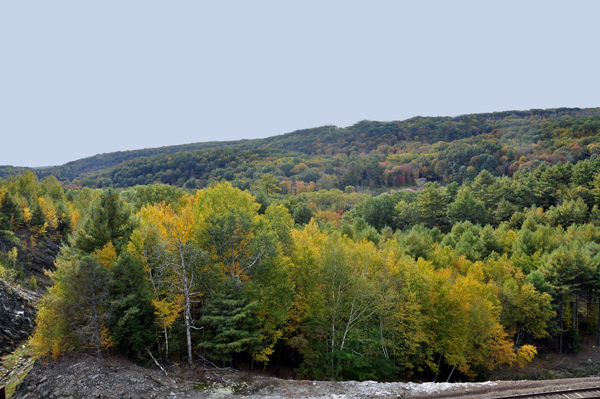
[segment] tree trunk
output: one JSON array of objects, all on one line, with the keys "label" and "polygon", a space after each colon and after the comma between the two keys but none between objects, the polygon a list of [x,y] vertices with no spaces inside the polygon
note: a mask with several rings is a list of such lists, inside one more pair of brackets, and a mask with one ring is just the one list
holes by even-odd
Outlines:
[{"label": "tree trunk", "polygon": [[100,329],[99,328],[98,314],[97,310],[94,285],[92,280],[92,288],[91,292],[92,296],[93,320],[94,328],[94,334],[93,338],[95,342],[96,348],[97,356],[99,360],[104,360],[101,349]]},{"label": "tree trunk", "polygon": [[573,351],[575,350],[575,346],[578,334],[577,317],[577,296],[575,296],[573,300],[572,309],[572,327],[574,332],[573,341]]},{"label": "tree trunk", "polygon": [[[168,333],[166,325],[165,325],[164,329],[165,343],[165,360],[169,359],[168,358],[169,350]],[[164,317],[163,318],[164,320]]]},{"label": "tree trunk", "polygon": [[590,336],[590,308],[591,298],[591,294],[592,293],[588,292],[588,296],[586,300],[586,314],[587,338],[586,342],[589,346]]},{"label": "tree trunk", "polygon": [[186,333],[187,337],[188,359],[188,364],[191,368],[192,366],[192,351],[191,334],[190,311],[190,300],[188,295],[186,295],[185,302],[185,313]]},{"label": "tree trunk", "polygon": [[564,305],[562,304],[560,305],[559,316],[559,323],[560,329],[559,342],[558,353],[561,354],[562,354],[562,350],[563,332],[563,313]]},{"label": "tree trunk", "polygon": [[577,325],[577,297],[574,297],[573,301],[572,318],[572,325],[575,332],[576,335],[578,330]]},{"label": "tree trunk", "polygon": [[448,378],[446,382],[448,383],[449,382],[454,370],[455,370],[455,366],[453,366],[453,367],[450,374],[449,374]]},{"label": "tree trunk", "polygon": [[599,294],[598,303],[598,313],[597,330],[597,336],[598,346],[600,346],[600,296]]},{"label": "tree trunk", "polygon": [[434,384],[437,380],[437,377],[438,375],[441,362],[442,355],[441,352],[439,357],[437,370],[434,378]]}]

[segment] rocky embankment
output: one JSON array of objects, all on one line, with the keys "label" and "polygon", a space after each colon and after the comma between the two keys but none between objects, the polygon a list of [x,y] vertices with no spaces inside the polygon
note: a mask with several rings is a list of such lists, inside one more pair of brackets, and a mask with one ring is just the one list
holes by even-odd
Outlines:
[{"label": "rocky embankment", "polygon": [[487,398],[527,393],[600,385],[600,378],[589,378],[543,381],[504,381],[477,383],[404,383],[400,382],[380,383],[371,381],[359,382],[350,381],[344,382],[285,380],[254,373],[226,370],[190,369],[173,365],[167,368],[166,374],[157,369],[142,368],[122,358],[113,358],[101,361],[85,354],[73,354],[54,361],[38,360],[32,370],[17,388],[12,399],[38,399],[42,398],[65,399],[102,398],[183,398],[212,399],[234,397],[242,397],[251,399],[266,398],[358,398],[397,398],[401,397],[428,398]]},{"label": "rocky embankment", "polygon": [[10,285],[0,280],[0,355],[12,352],[22,341],[27,340],[33,331],[35,324],[35,304],[40,297],[38,293],[18,286]]}]

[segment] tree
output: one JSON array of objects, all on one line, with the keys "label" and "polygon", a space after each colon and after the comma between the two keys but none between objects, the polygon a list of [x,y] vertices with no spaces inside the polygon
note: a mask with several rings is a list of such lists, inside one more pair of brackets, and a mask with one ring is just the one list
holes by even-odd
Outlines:
[{"label": "tree", "polygon": [[563,202],[562,204],[556,207],[551,206],[547,213],[547,219],[549,220],[550,224],[555,226],[560,225],[566,227],[572,224],[584,224],[588,218],[588,211],[589,209],[586,203],[580,198],[576,200],[571,200]]},{"label": "tree", "polygon": [[398,201],[398,195],[392,194],[384,194],[374,198],[369,198],[356,206],[355,212],[363,217],[365,221],[379,231],[385,227],[396,227],[394,218],[395,206]]},{"label": "tree", "polygon": [[261,322],[256,316],[256,309],[259,301],[249,301],[235,281],[227,280],[222,283],[214,296],[207,301],[201,321],[206,327],[208,336],[200,343],[201,347],[205,348],[210,358],[224,361],[232,361],[232,353],[239,353],[243,351],[255,352],[259,351],[261,340]]},{"label": "tree", "polygon": [[484,203],[486,209],[491,209],[496,206],[502,194],[495,178],[488,170],[482,170],[473,182],[471,187],[473,196]]},{"label": "tree", "polygon": [[424,190],[420,194],[417,201],[419,213],[422,221],[430,227],[435,227],[441,223],[446,214],[446,206],[447,200],[442,190],[437,183],[427,183]]},{"label": "tree", "polygon": [[95,257],[87,255],[82,255],[70,248],[64,247],[57,260],[57,271],[50,275],[54,285],[40,302],[36,331],[32,342],[39,354],[51,354],[56,357],[69,350],[82,348],[91,344],[95,349],[98,358],[103,359],[102,348],[110,343],[106,333],[106,323],[109,314],[108,299],[112,277],[109,269],[101,265]]},{"label": "tree", "polygon": [[89,215],[85,220],[82,227],[78,231],[74,239],[74,245],[77,249],[90,254],[97,250],[102,249],[108,242],[112,242],[118,254],[120,254],[123,247],[128,241],[134,226],[130,211],[119,197],[118,193],[115,190],[109,189],[102,194],[100,198],[92,207]]},{"label": "tree", "polygon": [[253,215],[236,209],[229,209],[224,215],[214,214],[208,218],[206,228],[201,234],[201,241],[204,248],[210,255],[211,260],[218,264],[227,279],[231,280],[234,285],[242,282],[247,278],[253,267],[257,267],[263,258],[274,254],[275,243],[271,241],[265,231],[259,231],[253,219]]},{"label": "tree", "polygon": [[[306,359],[301,368],[301,372],[308,376],[333,377],[342,376],[358,359],[367,360],[360,353],[361,348],[366,349],[363,345],[370,320],[380,311],[389,305],[393,296],[390,261],[393,259],[389,253],[378,251],[374,245],[367,241],[356,242],[335,232],[331,235],[319,232],[316,224],[312,221],[301,231],[295,232],[294,237],[299,252],[294,255],[296,267],[304,271],[297,276],[298,290],[292,313],[292,318],[305,317],[304,328],[299,328],[292,341]],[[382,341],[376,341],[375,348]]]},{"label": "tree", "polygon": [[276,177],[271,174],[265,174],[261,176],[261,180],[257,184],[260,190],[261,190],[268,196],[273,195],[271,194],[281,192],[281,188],[277,186],[277,181]]},{"label": "tree", "polygon": [[597,205],[600,205],[600,173],[599,173],[595,175],[593,182],[592,194]]},{"label": "tree", "polygon": [[21,209],[11,195],[5,192],[0,204],[0,215],[4,220],[4,222],[0,222],[3,226],[0,226],[5,230],[14,230],[18,228],[22,221],[22,213]]},{"label": "tree", "polygon": [[[284,206],[269,206],[263,215],[258,212],[258,205],[248,193],[235,189],[229,183],[223,183],[198,194],[196,209],[199,221],[195,230],[197,242],[207,255],[211,270],[217,273],[217,279],[211,284],[202,321],[210,324],[205,326],[207,341],[202,343],[208,354],[222,360],[230,360],[232,352],[249,351],[253,358],[266,363],[274,345],[281,336],[281,329],[287,317],[287,307],[280,309],[281,305],[287,301],[288,284],[279,257],[290,251],[291,244],[290,231],[292,221]],[[250,335],[233,333],[239,323],[252,327]],[[261,295],[277,296],[281,301],[276,304]],[[227,334],[216,320],[220,320],[231,328]],[[226,202],[216,200],[223,196],[227,198]]]},{"label": "tree", "polygon": [[399,229],[403,230],[407,230],[411,228],[419,222],[419,214],[418,207],[416,202],[407,203],[406,201],[401,201],[396,204],[394,208],[395,214],[394,218],[395,220],[395,226]]},{"label": "tree", "polygon": [[[593,281],[589,258],[580,246],[574,245],[568,248],[563,246],[558,248],[544,258],[544,261],[540,270],[544,274],[544,279],[554,287],[557,295],[555,299],[560,307],[557,315],[559,332],[559,339],[557,342],[557,352],[563,353],[563,338],[565,309],[567,304],[572,300],[573,306],[573,310],[576,309],[577,297],[585,288],[586,284]],[[573,350],[574,348],[575,340],[578,333],[575,323],[573,323]],[[574,321],[576,321],[576,311],[572,312]]]},{"label": "tree", "polygon": [[310,222],[310,221],[314,215],[313,211],[305,202],[301,201],[294,205],[291,211],[292,217],[296,223],[300,225],[304,225]]},{"label": "tree", "polygon": [[159,204],[143,208],[141,214],[143,223],[154,226],[157,230],[158,237],[145,252],[153,273],[157,276],[157,284],[161,286],[161,290],[171,291],[171,297],[178,297],[184,314],[188,357],[188,366],[193,365],[191,331],[195,328],[192,313],[192,305],[199,300],[201,294],[203,267],[205,263],[205,255],[193,241],[193,233],[195,225],[195,218],[192,210],[196,199],[192,197],[183,197],[179,206],[179,213],[175,212],[170,205]]},{"label": "tree", "polygon": [[156,336],[154,307],[152,303],[153,296],[143,263],[127,252],[123,252],[112,267],[113,281],[110,290],[110,297],[112,309],[111,316],[111,335],[118,348],[125,352],[136,352],[155,342]]},{"label": "tree", "polygon": [[451,223],[470,221],[473,223],[482,225],[486,223],[487,219],[487,212],[484,203],[474,198],[469,187],[464,187],[458,191],[455,201],[448,206],[448,216]]},{"label": "tree", "polygon": [[[145,186],[138,186],[129,190],[134,190],[132,197],[132,203],[135,209],[139,210],[144,206],[158,204],[164,202],[164,203],[175,207],[184,194],[184,191],[175,187],[165,184],[153,184]],[[196,180],[191,177],[187,183],[186,181],[186,188],[197,188],[192,186],[192,181],[195,185]]]},{"label": "tree", "polygon": [[34,205],[32,216],[30,222],[29,221],[30,226],[35,227],[39,227],[43,226],[46,222],[46,218],[39,203],[40,202],[36,202],[35,207]]}]

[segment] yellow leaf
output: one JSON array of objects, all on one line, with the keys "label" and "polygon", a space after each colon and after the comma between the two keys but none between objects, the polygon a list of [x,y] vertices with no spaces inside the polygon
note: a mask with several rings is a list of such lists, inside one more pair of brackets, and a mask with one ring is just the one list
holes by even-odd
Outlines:
[{"label": "yellow leaf", "polygon": [[112,266],[117,257],[116,251],[111,241],[110,241],[101,249],[96,251],[95,255],[101,265],[108,268]]}]

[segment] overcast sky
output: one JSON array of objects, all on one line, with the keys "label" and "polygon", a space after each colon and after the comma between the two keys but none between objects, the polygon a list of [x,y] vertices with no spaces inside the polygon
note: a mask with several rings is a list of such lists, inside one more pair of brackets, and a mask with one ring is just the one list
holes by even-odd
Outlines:
[{"label": "overcast sky", "polygon": [[35,166],[55,165],[100,153],[204,141],[267,137],[299,129],[331,124],[345,127],[361,120],[401,120],[416,116],[446,116],[517,109],[600,106],[600,1],[339,1],[132,1],[5,1],[0,4],[0,165]]}]

